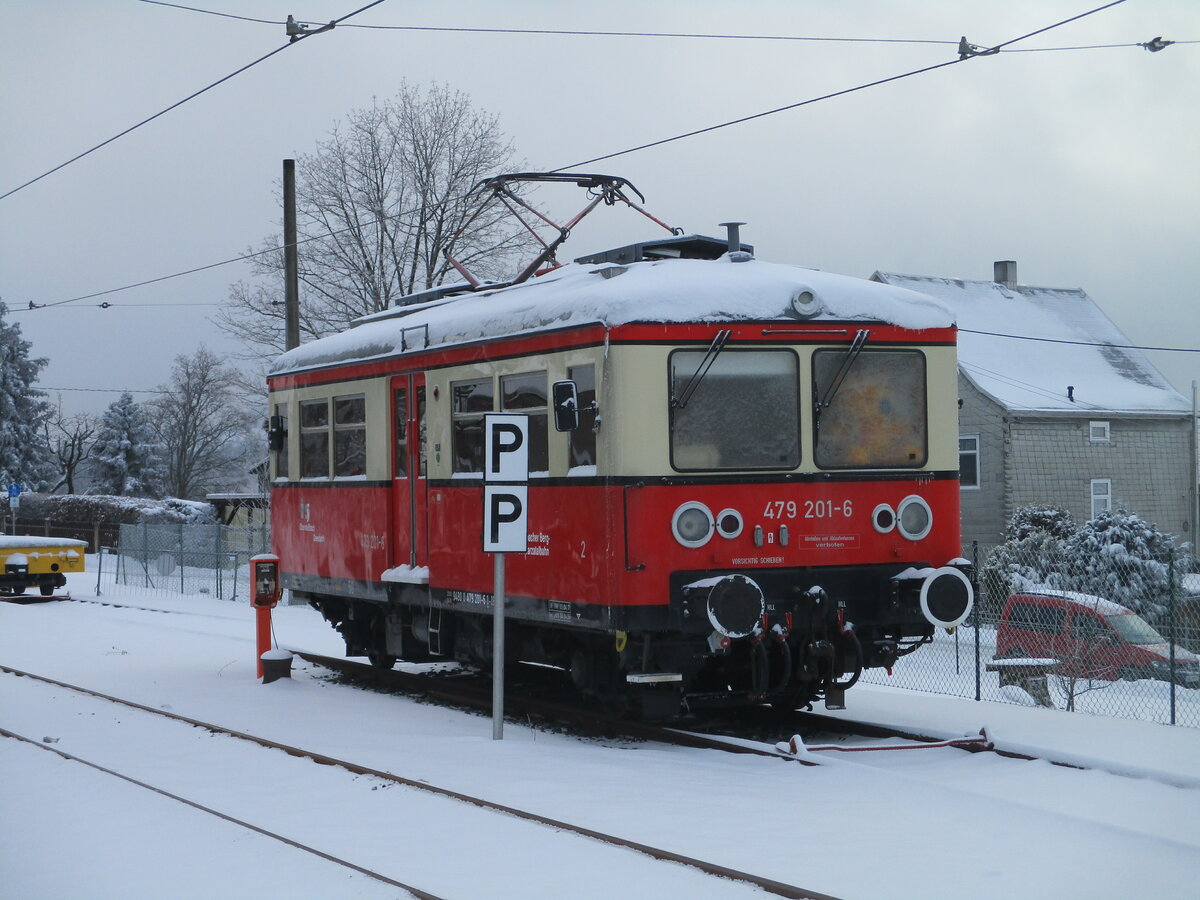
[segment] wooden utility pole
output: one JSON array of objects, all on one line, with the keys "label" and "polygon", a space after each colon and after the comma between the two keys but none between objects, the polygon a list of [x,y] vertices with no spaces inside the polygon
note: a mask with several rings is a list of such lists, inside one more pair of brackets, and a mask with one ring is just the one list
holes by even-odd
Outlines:
[{"label": "wooden utility pole", "polygon": [[300,342],[299,329],[299,303],[297,238],[295,184],[295,159],[284,159],[283,164],[285,271],[285,349],[289,350],[299,346]]}]

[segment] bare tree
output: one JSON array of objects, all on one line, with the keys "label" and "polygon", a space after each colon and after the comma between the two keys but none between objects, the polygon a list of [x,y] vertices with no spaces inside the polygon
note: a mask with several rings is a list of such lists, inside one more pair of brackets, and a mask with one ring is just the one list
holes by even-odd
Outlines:
[{"label": "bare tree", "polygon": [[[345,329],[355,318],[385,309],[392,298],[440,284],[453,271],[442,250],[453,241],[453,255],[482,277],[499,277],[511,271],[513,256],[531,246],[532,237],[498,205],[469,222],[480,198],[468,196],[480,179],[516,167],[511,146],[494,117],[473,108],[467,95],[436,84],[424,90],[404,82],[396,96],[350,113],[313,152],[297,159],[297,223],[300,245],[300,327],[303,340]],[[278,237],[269,238],[252,264],[259,282],[239,282],[231,287],[231,306],[217,317],[220,328],[246,342],[256,356],[283,351],[282,254]]]},{"label": "bare tree", "polygon": [[224,365],[218,356],[202,346],[191,356],[177,356],[169,385],[162,386],[163,394],[146,405],[151,411],[152,426],[165,452],[167,495],[186,499],[201,499],[205,493],[221,487],[242,486],[254,457],[253,416],[240,398],[238,375],[232,368]]},{"label": "bare tree", "polygon": [[77,474],[81,465],[90,458],[93,442],[99,424],[95,416],[85,413],[65,416],[60,412],[56,412],[47,426],[47,437],[58,465],[59,477],[49,492],[53,493],[65,486],[67,494],[75,494]]}]

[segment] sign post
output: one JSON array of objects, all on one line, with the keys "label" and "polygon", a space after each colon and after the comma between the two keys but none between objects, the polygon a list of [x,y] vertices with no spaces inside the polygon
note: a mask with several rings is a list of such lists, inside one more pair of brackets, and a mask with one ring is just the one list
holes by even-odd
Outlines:
[{"label": "sign post", "polygon": [[485,419],[485,481],[483,501],[483,551],[494,554],[493,630],[493,740],[503,740],[505,633],[505,553],[527,551],[528,443],[528,419],[526,415],[486,414]]},{"label": "sign post", "polygon": [[17,511],[20,506],[21,485],[15,482],[7,486],[7,490],[12,517],[13,522],[12,526],[13,534],[16,535],[16,527]]}]

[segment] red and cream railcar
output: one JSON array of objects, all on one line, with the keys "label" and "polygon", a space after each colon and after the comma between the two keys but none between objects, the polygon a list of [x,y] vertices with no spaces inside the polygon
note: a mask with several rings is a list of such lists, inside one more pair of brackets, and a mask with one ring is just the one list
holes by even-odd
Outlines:
[{"label": "red and cream railcar", "polygon": [[[491,658],[492,559],[482,551],[483,416],[493,410],[529,416],[528,551],[506,559],[508,649],[516,658],[563,666],[584,691],[605,697],[634,695],[659,713],[705,702],[837,703],[864,667],[885,666],[968,615],[974,596],[960,556],[955,331],[949,311],[924,295],[862,280],[762,262],[713,239],[691,236],[614,250],[507,288],[435,291],[280,356],[270,375],[273,534],[285,586],[320,610],[345,638],[347,652],[386,666],[402,660],[458,659],[483,664]],[[579,411],[577,428],[556,431],[551,385],[572,381]]]}]

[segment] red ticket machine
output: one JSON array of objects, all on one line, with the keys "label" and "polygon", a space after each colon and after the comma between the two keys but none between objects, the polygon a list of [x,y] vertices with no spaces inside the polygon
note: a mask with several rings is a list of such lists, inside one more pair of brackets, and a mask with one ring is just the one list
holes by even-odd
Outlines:
[{"label": "red ticket machine", "polygon": [[263,678],[262,655],[271,649],[271,610],[278,604],[281,594],[279,572],[280,558],[272,554],[261,554],[250,558],[251,576],[251,602],[256,612],[256,653],[257,677]]}]

